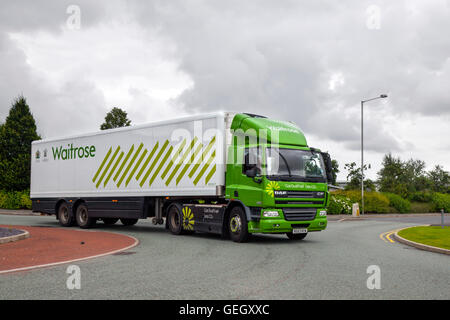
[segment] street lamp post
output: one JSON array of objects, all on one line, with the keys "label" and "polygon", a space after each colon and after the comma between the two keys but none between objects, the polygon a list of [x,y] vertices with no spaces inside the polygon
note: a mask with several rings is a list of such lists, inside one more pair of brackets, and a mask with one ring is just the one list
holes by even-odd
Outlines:
[{"label": "street lamp post", "polygon": [[387,98],[387,94],[382,94],[378,97],[377,97],[361,101],[361,198],[362,196],[361,203],[361,214],[364,214],[364,163],[363,146],[364,148],[363,137],[364,132],[363,129],[363,107],[365,102],[368,102],[374,100],[383,98]]}]

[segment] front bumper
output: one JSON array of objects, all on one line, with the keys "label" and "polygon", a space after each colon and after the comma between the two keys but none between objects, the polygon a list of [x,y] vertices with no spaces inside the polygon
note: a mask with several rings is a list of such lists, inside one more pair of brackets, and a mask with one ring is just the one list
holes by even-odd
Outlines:
[{"label": "front bumper", "polygon": [[319,216],[318,211],[314,219],[305,221],[286,221],[281,213],[279,217],[269,218],[261,217],[260,221],[252,221],[248,222],[248,229],[249,233],[281,233],[292,232],[292,228],[307,228],[309,232],[321,231],[327,228],[327,216]]}]

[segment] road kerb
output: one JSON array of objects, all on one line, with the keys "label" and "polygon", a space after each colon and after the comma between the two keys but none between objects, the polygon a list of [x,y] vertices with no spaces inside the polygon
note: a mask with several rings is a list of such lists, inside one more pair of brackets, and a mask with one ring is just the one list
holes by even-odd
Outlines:
[{"label": "road kerb", "polygon": [[[449,255],[450,255],[450,250],[442,248],[427,245],[409,240],[406,239],[398,235],[398,232],[403,231],[401,230],[412,228],[410,227],[409,227],[401,229],[394,233],[394,237],[398,242],[423,250],[438,253]],[[422,225],[425,226],[430,226],[428,225]]]},{"label": "road kerb", "polygon": [[22,231],[22,233],[15,235],[0,238],[0,244],[9,243],[7,242],[12,242],[25,239],[29,237],[30,235],[28,231],[20,229],[15,229]]}]

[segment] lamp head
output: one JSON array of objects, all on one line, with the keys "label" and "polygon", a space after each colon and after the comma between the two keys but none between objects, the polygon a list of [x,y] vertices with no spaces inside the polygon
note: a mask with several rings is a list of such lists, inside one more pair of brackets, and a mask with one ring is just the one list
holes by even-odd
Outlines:
[{"label": "lamp head", "polygon": [[381,93],[380,98],[387,98],[388,97],[387,94],[382,94]]}]

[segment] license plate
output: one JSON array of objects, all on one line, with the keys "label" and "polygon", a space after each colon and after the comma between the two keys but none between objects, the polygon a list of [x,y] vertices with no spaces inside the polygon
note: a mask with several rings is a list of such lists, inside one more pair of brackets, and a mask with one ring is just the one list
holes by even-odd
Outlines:
[{"label": "license plate", "polygon": [[294,228],[292,231],[293,234],[303,234],[308,232],[308,229],[304,228]]}]

